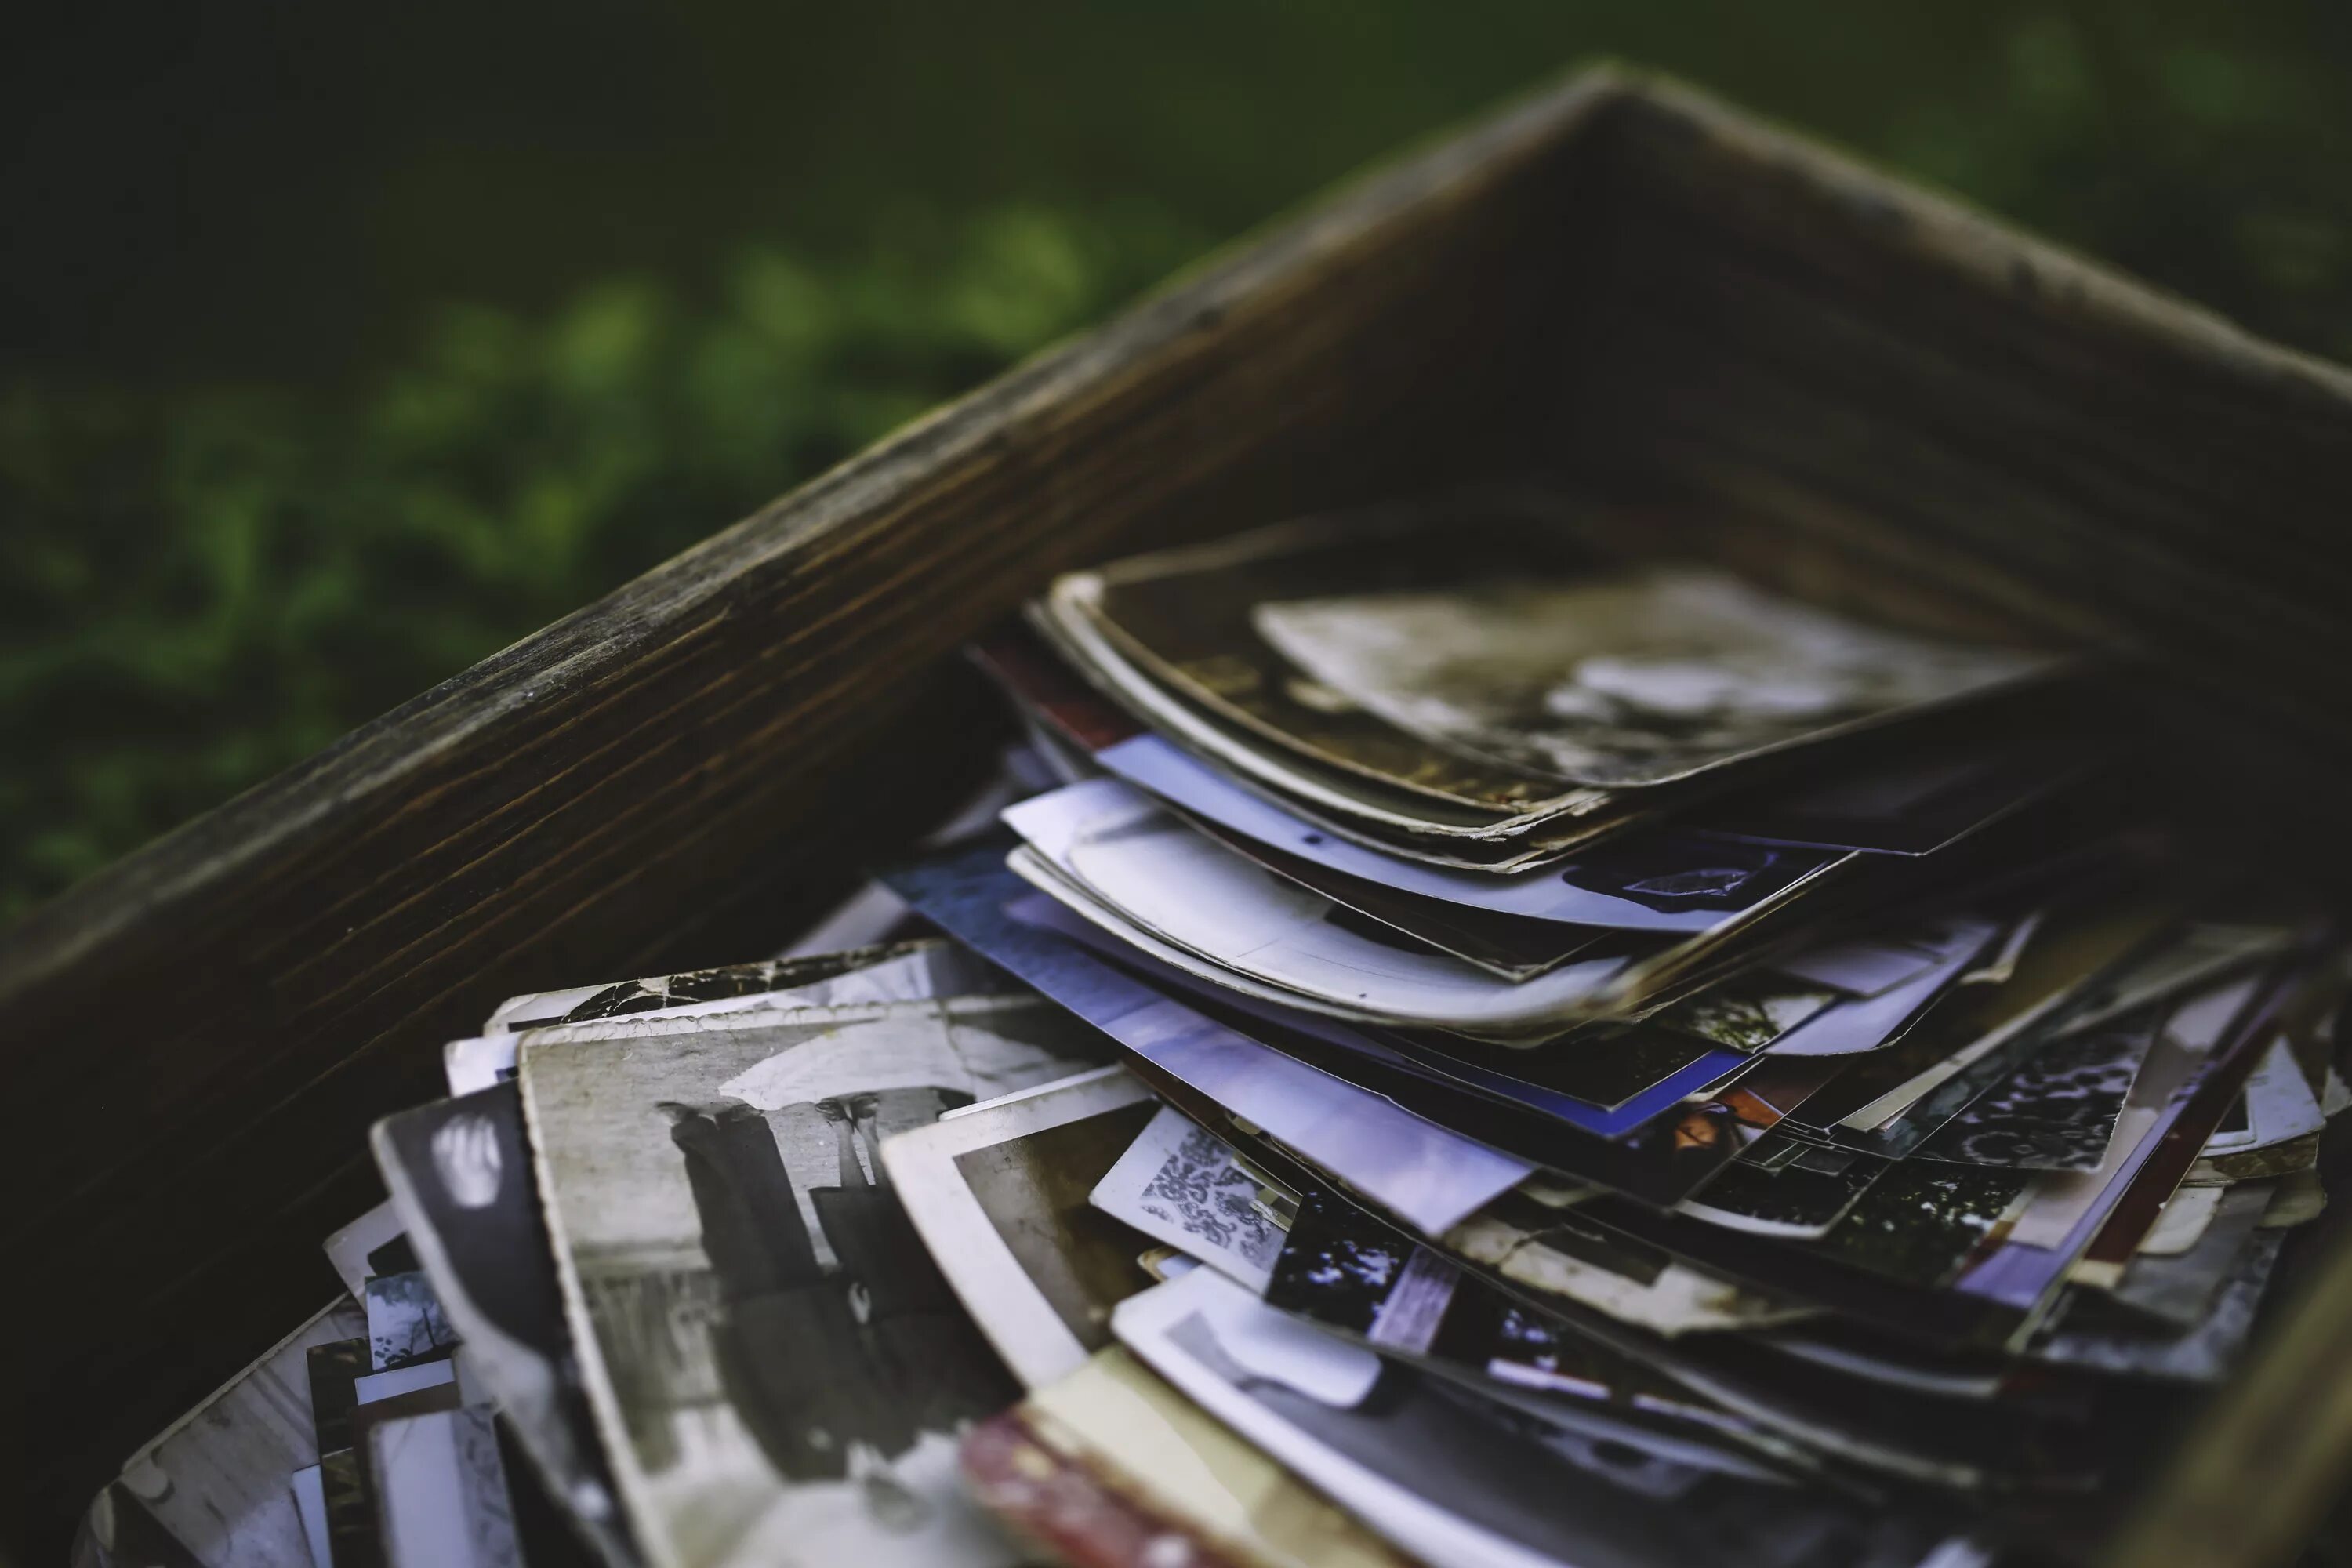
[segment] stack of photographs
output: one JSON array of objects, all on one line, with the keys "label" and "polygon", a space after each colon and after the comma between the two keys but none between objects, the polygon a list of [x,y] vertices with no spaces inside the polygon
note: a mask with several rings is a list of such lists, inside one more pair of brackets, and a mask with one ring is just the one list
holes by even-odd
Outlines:
[{"label": "stack of photographs", "polygon": [[2206,1394],[2232,1377],[2297,1226],[2323,1209],[2348,968],[2343,934],[2240,863],[2220,870],[2132,791],[2130,752],[2080,659],[1954,626],[1887,624],[1689,563],[1618,558],[1556,513],[1452,504],[1312,521],[1071,574],[972,651],[1024,732],[992,793],[775,960],[511,997],[444,1055],[451,1098],[384,1119],[373,1140],[390,1200],[327,1242],[346,1295],[134,1458],[91,1514],[102,1545],[165,1561],[324,1568],[432,1563],[717,1568],[759,1563],[968,1564],[1901,1565],[2084,1557]]}]

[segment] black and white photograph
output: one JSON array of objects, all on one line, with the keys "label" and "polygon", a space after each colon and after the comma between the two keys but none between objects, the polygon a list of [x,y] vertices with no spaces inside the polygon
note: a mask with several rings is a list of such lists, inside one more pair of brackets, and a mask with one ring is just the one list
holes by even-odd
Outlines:
[{"label": "black and white photograph", "polygon": [[509,998],[484,1024],[482,1034],[495,1035],[611,1017],[696,1016],[782,1004],[787,998],[805,1005],[834,1005],[919,998],[924,995],[976,994],[989,987],[989,971],[955,945],[933,940],[898,942]]},{"label": "black and white photograph", "polygon": [[2155,1047],[2167,1012],[2159,1004],[2074,1032],[2042,1046],[2011,1074],[1977,1095],[1913,1152],[1913,1157],[1968,1164],[2086,1172],[2101,1166],[2142,1063]]},{"label": "black and white photograph", "polygon": [[[1145,1568],[1174,1552],[1164,1542],[1171,1533],[1190,1537],[1196,1561],[1232,1562],[1257,1568],[1412,1568],[1410,1561],[1349,1514],[1204,1411],[1118,1344],[1112,1344],[1069,1375],[1033,1394],[1001,1421],[1015,1424],[1009,1435],[996,1421],[973,1428],[963,1449],[966,1473],[981,1500],[1029,1539],[1071,1540],[1085,1562]],[[1144,1510],[1143,1528],[1104,1540],[1105,1508]],[[1041,1475],[1041,1458],[1053,1468],[1052,1479]]]},{"label": "black and white photograph", "polygon": [[380,1372],[445,1357],[457,1348],[458,1335],[449,1322],[428,1276],[422,1269],[370,1278],[363,1286],[363,1300],[367,1316],[369,1350],[373,1369]]},{"label": "black and white photograph", "polygon": [[1069,1373],[1110,1342],[1108,1322],[1115,1302],[1150,1282],[1135,1260],[1150,1237],[1089,1200],[1091,1192],[1152,1119],[1158,1102],[1121,1068],[1113,1067],[962,1110],[933,1123],[896,1133],[882,1143],[881,1156],[893,1187],[930,1255],[989,1342],[1025,1387],[1034,1389]]},{"label": "black and white photograph", "polygon": [[955,1487],[954,1452],[961,1428],[1010,1404],[1019,1386],[960,1304],[901,1206],[878,1151],[885,1138],[934,1121],[942,1110],[1063,1078],[1099,1062],[1099,1036],[1059,1010],[1025,998],[978,998],[833,1009],[761,1025],[688,1018],[638,1038],[566,1037],[560,1028],[526,1034],[520,1079],[558,1268],[598,1426],[646,1561],[661,1568],[759,1563],[784,1554],[873,1563],[1016,1563],[1020,1555]]},{"label": "black and white photograph", "polygon": [[362,1300],[368,1278],[412,1271],[419,1266],[405,1236],[403,1219],[389,1200],[379,1204],[328,1237],[321,1247],[329,1261],[355,1300]]},{"label": "black and white photograph", "polygon": [[373,1433],[370,1474],[382,1523],[381,1537],[385,1568],[525,1568],[492,1415],[486,1407],[469,1406],[408,1416],[379,1425]]},{"label": "black and white photograph", "polygon": [[444,1047],[444,1066],[452,1095],[467,1095],[514,1077],[520,1034],[538,1027],[589,1027],[601,1021],[619,1025],[732,1013],[917,1000],[940,995],[982,994],[1003,989],[999,973],[961,948],[932,940],[858,948],[844,952],[509,999],[479,1035]]},{"label": "black and white photograph", "polygon": [[1439,1249],[1507,1288],[1539,1300],[1559,1300],[1647,1331],[1661,1338],[1772,1328],[1810,1315],[1808,1308],[1723,1275],[1688,1266],[1660,1248],[1618,1237],[1585,1221],[1575,1207],[1555,1211],[1515,1194],[1454,1226],[1435,1243]]},{"label": "black and white photograph", "polygon": [[1654,1016],[1656,1025],[1748,1053],[1763,1050],[1809,1019],[1842,1000],[1838,991],[1752,970],[1732,977]]},{"label": "black and white photograph", "polygon": [[1228,1146],[1172,1107],[1161,1106],[1092,1189],[1089,1200],[1097,1208],[1215,1268],[1253,1290],[1263,1291],[1284,1243],[1284,1215],[1267,1202],[1265,1179],[1244,1167]]},{"label": "black and white photograph", "polygon": [[1739,1479],[1664,1461],[1635,1459],[1623,1445],[1612,1446],[1600,1464],[1585,1444],[1556,1441],[1535,1419],[1270,1310],[1222,1276],[1200,1270],[1125,1302],[1115,1323],[1123,1342],[1195,1400],[1433,1568],[1492,1564],[1628,1564],[1649,1562],[1736,1564],[1912,1563],[1933,1543],[1934,1534],[1791,1487]]},{"label": "black and white photograph", "polygon": [[2352,1120],[2351,573],[2352,21],[2314,5],[1738,5],[812,6],[622,4],[563,15],[183,5],[155,26],[37,6],[10,33],[0,313],[23,316],[0,394],[0,988],[13,1168],[1,1568],[2352,1568]]},{"label": "black and white photograph", "polygon": [[495,1396],[514,1438],[606,1568],[633,1568],[637,1561],[593,1422],[559,1289],[517,1085],[510,1081],[384,1120],[370,1138],[375,1160],[451,1326],[464,1342],[469,1370]]},{"label": "black and white photograph", "polygon": [[1252,626],[1307,679],[1411,734],[1528,773],[1587,786],[1631,789],[1676,781],[1738,760],[2046,673],[2055,661],[2032,651],[1934,641],[1832,615],[1716,574],[1656,569],[1549,580],[1519,571],[1444,590],[1263,600],[1253,608]]},{"label": "black and white photograph", "polygon": [[1562,1322],[1431,1247],[1412,1245],[1345,1202],[1311,1191],[1304,1198],[1263,1297],[1267,1305],[1361,1342],[1383,1355],[1467,1382],[1485,1397],[1525,1409],[1554,1426],[1607,1441],[1624,1438],[1686,1464],[1767,1479],[1779,1474],[1738,1440],[1752,1436],[1745,1422],[1717,1403]]},{"label": "black and white photograph", "polygon": [[1409,514],[1374,519],[1331,518],[1284,524],[1208,544],[1134,557],[1057,580],[1045,603],[1065,635],[1093,633],[1137,665],[1123,686],[1146,679],[1276,745],[1379,784],[1505,819],[1537,819],[1568,810],[1577,796],[1539,774],[1472,756],[1400,729],[1331,689],[1315,685],[1264,637],[1254,613],[1258,605],[1305,584],[1329,582],[1335,571],[1357,582],[1409,583],[1418,571],[1456,575],[1466,561],[1526,562],[1528,550],[1552,545],[1573,560],[1582,553],[1557,533],[1528,534],[1506,517],[1465,518],[1454,510],[1444,539]]},{"label": "black and white photograph", "polygon": [[364,1340],[366,1321],[357,1302],[339,1296],[221,1388],[140,1447],[122,1467],[118,1482],[202,1568],[310,1568],[307,1537],[287,1479],[293,1470],[319,1462],[320,1452],[312,1420],[309,1356],[315,1347]]},{"label": "black and white photograph", "polygon": [[1775,1131],[1760,1133],[1737,1158],[1675,1208],[1677,1212],[1728,1227],[1795,1239],[1811,1239],[1825,1236],[1895,1163],[1850,1149],[1832,1148]]}]

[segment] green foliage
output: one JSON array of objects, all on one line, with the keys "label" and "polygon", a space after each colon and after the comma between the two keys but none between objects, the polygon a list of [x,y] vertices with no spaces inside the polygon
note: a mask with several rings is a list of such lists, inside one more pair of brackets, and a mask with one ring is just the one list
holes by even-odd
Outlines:
[{"label": "green foliage", "polygon": [[901,224],[872,256],[820,266],[773,249],[743,256],[714,301],[636,278],[594,286],[544,321],[475,306],[442,313],[415,355],[350,405],[312,405],[279,393],[218,390],[163,396],[19,385],[0,402],[0,911],[14,912],[618,584],[1101,311],[1200,249],[1200,238],[1144,210],[1076,216],[1013,207],[955,226]]},{"label": "green foliage", "polygon": [[[52,380],[0,386],[0,920],[5,918],[685,546],[1057,335],[1090,321],[1265,205],[1555,59],[1607,46],[1687,69],[2305,348],[2352,358],[2352,100],[2340,87],[2352,26],[2298,2],[1929,5],[1911,16],[1820,0],[1787,7],[1509,3],[1473,9],[1295,5],[1196,23],[1153,7],[978,17],[933,7],[907,56],[882,53],[899,29],[794,56],[736,50],[752,100],[764,104],[780,59],[856,128],[793,166],[811,229],[868,237],[864,252],[766,247],[745,255],[711,287],[686,268],[600,281],[547,312],[462,307],[435,315],[389,366],[336,396],[219,386],[151,393]],[[892,212],[877,190],[908,146],[971,217]],[[679,191],[680,226],[726,229],[741,190]],[[1006,192],[1156,191],[1177,216],[1068,193],[1005,206]],[[965,52],[986,60],[992,111],[974,117],[950,67]],[[469,166],[425,146],[417,163],[482,200]],[[601,164],[562,187],[572,205],[596,198]]]}]

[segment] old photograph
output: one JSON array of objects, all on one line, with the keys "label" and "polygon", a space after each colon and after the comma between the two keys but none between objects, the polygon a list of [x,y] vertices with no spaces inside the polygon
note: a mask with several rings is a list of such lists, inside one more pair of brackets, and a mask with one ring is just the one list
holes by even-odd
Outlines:
[{"label": "old photograph", "polygon": [[519,1446],[606,1568],[633,1568],[636,1561],[591,1415],[562,1300],[517,1086],[510,1081],[379,1121],[370,1139],[376,1163],[452,1326],[464,1341],[469,1371],[498,1401]]},{"label": "old photograph", "polygon": [[1243,1165],[1229,1147],[1173,1107],[1162,1106],[1095,1185],[1088,1201],[1132,1227],[1220,1270],[1252,1290],[1263,1291],[1284,1242],[1285,1218],[1268,1198],[1264,1179]]},{"label": "old photograph", "polygon": [[1090,1193],[1151,1120],[1157,1103],[1143,1085],[1115,1066],[896,1134],[883,1142],[882,1159],[901,1203],[948,1281],[1006,1364],[1027,1388],[1042,1386],[1076,1369],[1089,1353],[1108,1344],[1110,1310],[1116,1302],[1150,1283],[1135,1260],[1149,1237],[1089,1200]]},{"label": "old photograph", "polygon": [[1589,847],[1566,848],[1507,877],[1496,867],[1461,868],[1432,863],[1426,856],[1360,843],[1263,795],[1156,737],[1144,736],[1109,749],[1099,759],[1108,770],[1191,817],[1215,824],[1252,843],[1349,878],[1445,904],[1558,925],[1666,932],[1704,931],[1792,892],[1847,860],[1843,855],[1656,829]]},{"label": "old photograph", "polygon": [[[1154,1568],[1156,1557],[1171,1557],[1171,1535],[1189,1537],[1186,1563],[1216,1568],[1412,1568],[1409,1561],[1349,1514],[1191,1401],[1120,1345],[1113,1344],[1067,1377],[1038,1392],[998,1422],[974,1428],[964,1448],[965,1469],[983,1502],[1033,1539],[1071,1543],[1073,1560],[1108,1568]],[[1104,1514],[1108,1509],[1143,1513],[1135,1532],[1106,1531]]]},{"label": "old photograph", "polygon": [[1357,583],[1409,582],[1417,571],[1453,578],[1467,564],[1509,559],[1514,531],[1456,513],[1441,539],[1434,531],[1339,521],[1285,524],[1203,546],[1133,558],[1059,580],[1048,601],[1060,616],[1098,628],[1156,681],[1266,741],[1389,785],[1507,815],[1556,811],[1568,793],[1540,773],[1471,756],[1402,730],[1336,689],[1316,686],[1266,640],[1251,615],[1255,605],[1341,573]]},{"label": "old photograph", "polygon": [[1931,1541],[1917,1529],[1794,1488],[1750,1481],[1552,1437],[1533,1418],[1283,1317],[1219,1276],[1201,1269],[1124,1303],[1116,1323],[1122,1341],[1200,1404],[1433,1568],[1615,1564],[1661,1561],[1728,1568],[1911,1563]]},{"label": "old photograph", "polygon": [[1009,1404],[1018,1386],[962,1309],[907,1217],[878,1154],[884,1138],[935,1121],[942,1110],[1066,1077],[1099,1061],[1099,1036],[1065,1013],[1034,999],[980,998],[841,1008],[758,1025],[726,1019],[680,1021],[639,1039],[564,1038],[561,1029],[526,1035],[520,1080],[561,1279],[599,1428],[648,1561],[661,1568],[702,1568],[785,1560],[915,1565],[942,1559],[1011,1564],[1020,1556],[954,1484],[954,1449],[961,1427]]},{"label": "old photograph", "polygon": [[1445,590],[1261,600],[1251,624],[1302,676],[1408,733],[1501,766],[1586,787],[1634,788],[1674,782],[1736,761],[2022,680],[2055,667],[2046,655],[1929,639],[1861,623],[1767,593],[1734,578],[1690,569],[1650,569],[1549,582],[1524,572]]},{"label": "old photograph", "polygon": [[1009,912],[1030,889],[1006,868],[1001,849],[992,845],[891,876],[894,884],[928,917],[1177,1080],[1239,1114],[1423,1228],[1439,1232],[1531,1173],[1532,1166],[1404,1110],[1393,1101],[1297,1061],[1160,993],[1069,941]]}]

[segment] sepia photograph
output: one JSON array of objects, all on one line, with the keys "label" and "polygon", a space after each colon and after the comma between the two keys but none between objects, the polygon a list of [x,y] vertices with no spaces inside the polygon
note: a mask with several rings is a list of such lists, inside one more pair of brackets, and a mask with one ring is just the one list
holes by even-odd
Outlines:
[{"label": "sepia photograph", "polygon": [[1254,629],[1310,682],[1412,735],[1561,784],[1622,790],[1671,783],[1748,758],[2051,673],[2058,661],[2040,653],[1936,641],[1850,620],[1719,574],[1683,569],[1601,573],[1549,582],[1537,570],[1517,570],[1443,591],[1261,600],[1250,612]]},{"label": "sepia photograph", "polygon": [[[1377,518],[1311,520],[1265,529],[1207,545],[1136,557],[1061,580],[1048,602],[1061,622],[1099,630],[1163,689],[1316,762],[1444,801],[1529,817],[1558,812],[1572,795],[1539,774],[1465,756],[1459,748],[1426,742],[1334,690],[1306,680],[1264,637],[1252,613],[1265,600],[1339,573],[1360,581],[1368,566],[1380,581],[1410,581],[1417,570],[1455,575],[1470,563],[1524,557],[1530,546],[1574,555],[1575,546],[1555,531],[1528,530],[1474,501],[1433,513],[1405,509]],[[1438,515],[1449,524],[1442,532],[1429,526]]]}]

